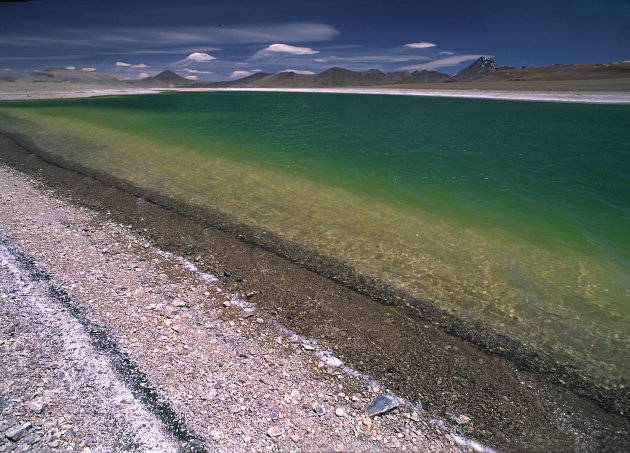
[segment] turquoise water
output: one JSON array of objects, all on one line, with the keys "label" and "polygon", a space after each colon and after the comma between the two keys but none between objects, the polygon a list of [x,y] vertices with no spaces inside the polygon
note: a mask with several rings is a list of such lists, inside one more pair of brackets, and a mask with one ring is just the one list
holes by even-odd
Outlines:
[{"label": "turquoise water", "polygon": [[6,127],[28,133],[44,148],[97,169],[103,169],[179,198],[225,212],[236,219],[273,232],[286,240],[344,261],[363,273],[382,279],[461,316],[481,320],[612,386],[628,385],[630,332],[630,106],[347,94],[249,92],[205,92],[0,104]]}]

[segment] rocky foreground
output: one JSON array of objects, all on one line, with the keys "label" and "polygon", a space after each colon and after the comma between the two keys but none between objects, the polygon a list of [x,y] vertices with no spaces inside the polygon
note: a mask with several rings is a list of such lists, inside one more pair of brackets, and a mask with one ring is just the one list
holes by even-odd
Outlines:
[{"label": "rocky foreground", "polygon": [[[191,262],[157,249],[124,226],[111,221],[106,215],[76,206],[41,187],[38,182],[10,169],[0,167],[0,436],[0,451],[291,451],[467,451],[484,448],[459,437],[453,427],[431,419],[366,376],[351,371],[319,345],[288,330],[247,303],[227,293],[212,276],[199,272]],[[471,423],[470,418],[460,414],[454,426]],[[378,396],[384,407],[369,406]]]}]

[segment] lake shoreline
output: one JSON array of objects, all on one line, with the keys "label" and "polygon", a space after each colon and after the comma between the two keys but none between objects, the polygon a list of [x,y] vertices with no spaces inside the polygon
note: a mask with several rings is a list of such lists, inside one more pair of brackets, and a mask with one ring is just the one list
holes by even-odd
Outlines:
[{"label": "lake shoreline", "polygon": [[[471,433],[472,437],[500,448],[534,446],[533,439],[524,439],[522,432],[535,437],[549,438],[548,447],[561,449],[572,444],[566,431],[540,427],[540,420],[551,420],[551,406],[559,405],[582,417],[593,418],[598,430],[623,425],[626,416],[611,414],[593,405],[590,400],[596,400],[609,409],[628,414],[628,392],[598,389],[569,370],[557,366],[546,358],[503,337],[490,334],[480,325],[469,325],[432,307],[388,288],[386,284],[366,279],[339,264],[274,240],[217,214],[212,215],[154,194],[146,193],[109,175],[97,174],[68,162],[59,162],[32,146],[25,137],[14,137],[20,147],[3,148],[4,160],[11,166],[40,176],[46,183],[66,193],[78,204],[105,211],[131,225],[165,250],[193,259],[203,269],[217,276],[233,291],[251,300],[291,329],[318,339],[347,362],[409,398],[416,398],[429,411],[444,418],[458,410],[472,414],[478,421]],[[356,340],[346,341],[349,329],[381,350],[365,351],[366,344]],[[446,392],[466,402],[454,404],[442,395]],[[528,408],[534,394],[539,408]],[[508,401],[518,407],[510,409],[504,407]],[[614,442],[629,442],[627,436]],[[526,380],[530,389],[522,388]]]},{"label": "lake shoreline", "polygon": [[552,102],[565,102],[619,104],[630,104],[630,79],[606,79],[602,80],[482,82],[436,83],[355,87],[307,88],[161,88],[111,87],[81,84],[0,82],[0,100],[13,100],[78,98],[158,93],[171,91],[186,92],[225,91],[315,92],[320,93],[333,93],[447,97]]}]

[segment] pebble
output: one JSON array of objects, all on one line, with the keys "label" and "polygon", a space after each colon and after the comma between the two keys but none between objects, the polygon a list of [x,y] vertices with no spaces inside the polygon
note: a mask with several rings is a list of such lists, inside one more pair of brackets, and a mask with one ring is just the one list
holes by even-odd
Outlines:
[{"label": "pebble", "polygon": [[276,426],[271,426],[267,431],[267,435],[271,437],[277,437],[281,435],[282,435],[282,430]]},{"label": "pebble", "polygon": [[180,299],[175,299],[172,303],[173,306],[176,307],[185,307],[186,305],[186,303]]}]

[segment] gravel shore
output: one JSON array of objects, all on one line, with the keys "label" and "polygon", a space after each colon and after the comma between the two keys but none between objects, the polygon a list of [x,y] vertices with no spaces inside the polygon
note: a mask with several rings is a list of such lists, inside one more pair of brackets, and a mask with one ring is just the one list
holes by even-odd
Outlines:
[{"label": "gravel shore", "polygon": [[[483,448],[455,434],[453,426],[431,419],[421,410],[398,398],[369,377],[354,372],[316,343],[287,329],[249,303],[227,292],[217,279],[196,269],[194,263],[156,248],[125,225],[116,223],[105,215],[63,200],[32,178],[0,166],[0,388],[0,451],[372,451],[470,451]],[[369,417],[365,407],[380,394],[390,395],[399,407],[380,415]],[[472,423],[463,414],[456,424]]]}]

